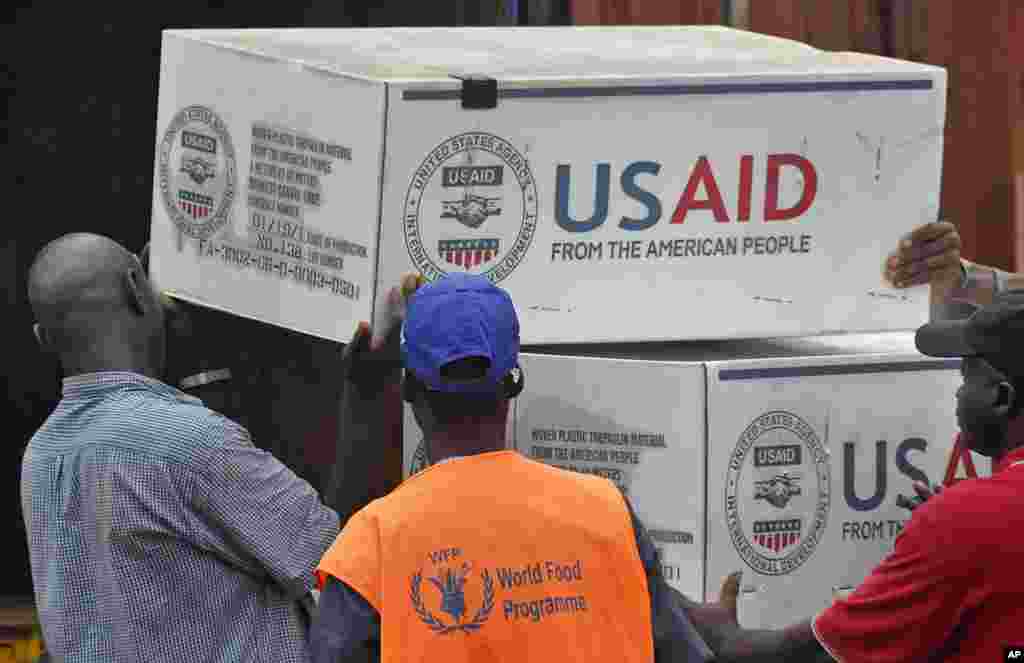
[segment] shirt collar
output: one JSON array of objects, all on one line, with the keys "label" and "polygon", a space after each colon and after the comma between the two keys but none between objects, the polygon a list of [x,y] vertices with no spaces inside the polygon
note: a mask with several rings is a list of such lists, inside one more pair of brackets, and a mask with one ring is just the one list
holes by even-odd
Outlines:
[{"label": "shirt collar", "polygon": [[504,455],[509,452],[518,453],[518,451],[514,449],[501,449],[499,450],[490,451],[469,455],[471,456],[461,455],[450,456],[431,462],[431,466],[443,464],[452,461],[458,460],[469,457],[484,457],[496,455]]},{"label": "shirt collar", "polygon": [[153,379],[137,373],[125,371],[104,371],[101,372],[81,374],[64,378],[62,382],[62,398],[67,399],[78,399],[93,398],[105,395],[115,391],[133,387],[148,390],[160,395],[185,402],[201,404],[201,400],[185,393],[161,381]]}]

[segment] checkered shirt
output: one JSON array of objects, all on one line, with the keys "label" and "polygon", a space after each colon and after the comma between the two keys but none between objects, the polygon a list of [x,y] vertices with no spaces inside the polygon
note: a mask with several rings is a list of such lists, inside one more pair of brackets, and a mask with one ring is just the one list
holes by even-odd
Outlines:
[{"label": "checkered shirt", "polygon": [[133,373],[107,372],[65,378],[61,402],[30,442],[24,455],[21,488],[36,598],[47,648],[62,663],[288,663],[309,661],[307,601],[314,582],[313,569],[338,533],[338,515],[324,505],[315,490],[272,456],[252,446],[246,429],[204,407],[202,402],[160,382]]}]

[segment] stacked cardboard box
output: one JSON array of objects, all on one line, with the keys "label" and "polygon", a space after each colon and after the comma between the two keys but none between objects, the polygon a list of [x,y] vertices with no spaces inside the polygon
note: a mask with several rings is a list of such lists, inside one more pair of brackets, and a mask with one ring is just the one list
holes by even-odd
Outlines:
[{"label": "stacked cardboard box", "polygon": [[370,320],[375,294],[409,269],[434,277],[451,270],[483,274],[509,290],[520,309],[525,344],[749,338],[909,329],[924,319],[925,296],[890,292],[879,284],[880,259],[904,230],[937,215],[945,88],[944,70],[877,57],[819,51],[795,42],[717,27],[167,31],[163,41],[152,232],[152,267],[157,280],[179,297],[345,343],[357,320]]},{"label": "stacked cardboard box", "polygon": [[[666,578],[687,595],[715,598],[722,578],[732,571],[744,570],[740,608],[741,624],[765,627],[781,626],[825,608],[836,593],[856,586],[889,549],[909,515],[899,497],[913,498],[912,480],[940,481],[956,432],[953,395],[960,380],[957,361],[926,359],[915,352],[911,333],[888,333],[883,335],[647,346],[558,349],[559,354],[524,353],[522,361],[528,387],[515,406],[510,439],[523,454],[554,464],[610,477],[629,494],[662,552]],[[407,468],[414,471],[428,453],[414,425],[407,425]]]}]

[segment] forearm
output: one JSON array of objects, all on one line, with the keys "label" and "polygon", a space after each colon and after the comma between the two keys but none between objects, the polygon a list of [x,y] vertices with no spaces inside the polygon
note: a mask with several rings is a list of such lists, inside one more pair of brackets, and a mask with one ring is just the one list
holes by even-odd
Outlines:
[{"label": "forearm", "polygon": [[745,629],[737,625],[734,618],[720,604],[696,603],[678,592],[674,592],[701,637],[717,655],[716,663],[760,663],[764,662],[823,663],[833,660],[821,646],[814,635],[810,619],[780,630]]},{"label": "forearm", "polygon": [[716,660],[721,663],[773,663],[818,663],[833,662],[832,658],[821,646],[815,637],[809,620],[780,630],[736,629],[734,633],[726,637]]},{"label": "forearm", "polygon": [[310,630],[310,639],[312,663],[370,663],[375,660],[368,646],[379,640],[379,618],[375,610],[355,592],[333,577],[329,577],[321,598],[320,606]]},{"label": "forearm", "polygon": [[337,511],[342,523],[375,497],[375,477],[380,474],[389,448],[401,444],[402,432],[400,393],[397,384],[371,389],[363,389],[353,382],[346,382],[342,399],[337,452],[330,490],[331,506]]},{"label": "forearm", "polygon": [[342,523],[374,497],[374,479],[387,464],[390,449],[401,449],[402,431],[402,408],[400,390],[401,372],[396,339],[377,352],[370,352],[364,339],[355,339],[346,347],[343,359],[344,382],[340,408],[337,454],[328,493],[330,504],[338,513]]},{"label": "forearm", "polygon": [[1013,273],[961,259],[964,270],[963,278],[958,281],[950,283],[932,283],[930,290],[931,320],[958,319],[969,316],[974,307],[987,305],[991,303],[997,291],[1024,289],[1024,273]]},{"label": "forearm", "polygon": [[1011,290],[1024,288],[1024,273],[1015,273],[988,266],[982,265],[961,259],[961,263],[966,271],[966,289],[974,301],[979,304],[990,304],[997,290]]},{"label": "forearm", "polygon": [[654,663],[696,663],[714,660],[714,654],[684,610],[685,597],[666,582],[663,576],[658,552],[628,498],[622,495],[632,522],[638,553],[646,575],[651,604],[652,632],[655,649]]}]

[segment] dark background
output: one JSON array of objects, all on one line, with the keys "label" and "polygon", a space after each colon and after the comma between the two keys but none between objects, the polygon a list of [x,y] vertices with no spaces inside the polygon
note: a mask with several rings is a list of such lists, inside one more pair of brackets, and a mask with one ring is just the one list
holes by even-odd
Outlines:
[{"label": "dark background", "polygon": [[[32,590],[20,506],[20,462],[26,443],[59,399],[59,365],[39,351],[31,331],[32,318],[25,292],[25,275],[37,249],[63,233],[85,231],[108,235],[132,250],[139,250],[148,239],[152,200],[152,179],[161,30],[168,28],[351,27],[481,25],[497,21],[494,3],[466,1],[349,0],[262,3],[249,0],[83,3],[49,0],[4,10],[3,36],[5,117],[3,251],[0,257],[6,328],[3,337],[6,398],[2,415],[9,431],[0,461],[3,521],[9,524],[9,551],[0,595],[31,595]],[[209,363],[230,365],[236,376],[231,390],[257,445],[270,450],[320,490],[324,487],[335,452],[337,402],[340,384],[335,371],[340,345],[217,313],[196,311],[195,332]],[[516,23],[568,24],[568,2],[522,2]]]}]

